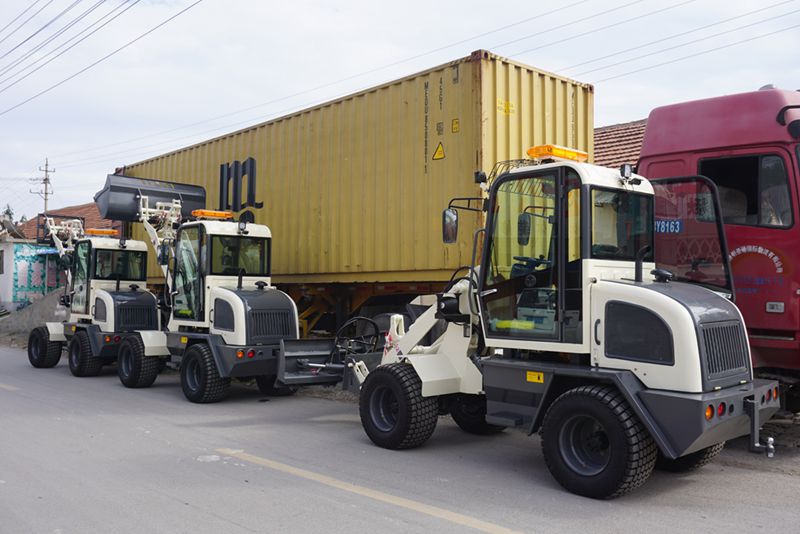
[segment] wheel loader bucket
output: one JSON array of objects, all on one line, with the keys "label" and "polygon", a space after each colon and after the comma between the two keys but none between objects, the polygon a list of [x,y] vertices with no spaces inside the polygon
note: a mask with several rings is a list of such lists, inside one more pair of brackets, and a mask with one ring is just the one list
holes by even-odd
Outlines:
[{"label": "wheel loader bucket", "polygon": [[169,203],[176,199],[180,200],[182,204],[181,213],[184,218],[190,216],[192,211],[205,208],[205,188],[198,186],[132,177],[114,174],[108,175],[104,188],[95,194],[94,199],[101,216],[106,219],[120,221],[139,221],[140,196],[147,196],[149,200],[149,206],[154,208],[157,202]]}]

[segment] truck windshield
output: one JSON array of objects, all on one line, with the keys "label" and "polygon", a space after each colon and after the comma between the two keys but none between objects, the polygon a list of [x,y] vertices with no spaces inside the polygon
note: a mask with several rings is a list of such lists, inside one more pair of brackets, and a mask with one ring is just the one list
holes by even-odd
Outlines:
[{"label": "truck windshield", "polygon": [[146,252],[141,251],[113,250],[95,249],[94,275],[93,278],[99,280],[116,280],[118,279],[128,281],[144,281],[146,277]]},{"label": "truck windshield", "polygon": [[655,221],[656,239],[656,252],[655,261],[658,267],[666,269],[673,273],[675,280],[700,284],[715,289],[731,290],[727,253],[724,246],[721,221],[714,199],[713,185],[705,178],[690,178],[660,179],[652,181],[656,197]]},{"label": "truck windshield", "polygon": [[211,236],[211,275],[238,275],[242,268],[247,276],[269,276],[270,272],[269,254],[270,250],[270,240],[265,238],[238,236]]},{"label": "truck windshield", "polygon": [[652,261],[653,227],[653,196],[621,190],[611,190],[599,188],[592,188],[592,217],[591,258],[602,259],[634,261],[639,250],[646,246],[651,246],[650,252],[643,257],[643,261]]}]

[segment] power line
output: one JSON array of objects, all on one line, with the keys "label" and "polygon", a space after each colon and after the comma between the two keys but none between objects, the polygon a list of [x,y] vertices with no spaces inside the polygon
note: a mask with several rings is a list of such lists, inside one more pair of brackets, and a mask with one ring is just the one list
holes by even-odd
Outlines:
[{"label": "power line", "polygon": [[45,40],[36,46],[30,49],[21,56],[0,70],[0,75],[4,74],[16,67],[56,39],[95,10],[107,0],[99,0],[92,6],[91,6],[82,13],[58,30]]},{"label": "power line", "polygon": [[670,10],[695,2],[696,0],[688,0],[639,15],[623,20],[618,21],[601,27],[586,31],[582,33],[546,43],[535,47],[524,50],[514,54],[509,54],[513,57],[528,53],[558,44],[572,40],[615,27]]},{"label": "power line", "polygon": [[7,35],[0,40],[0,45],[4,42],[9,38],[28,22],[36,16],[55,0],[48,0],[48,2],[32,15],[24,21],[14,29]]},{"label": "power line", "polygon": [[203,1],[204,0],[197,0],[177,13],[168,18],[149,30],[141,34],[137,37],[87,66],[68,77],[24,100],[15,105],[0,112],[0,117],[41,96],[67,82],[120,52],[163,26]]},{"label": "power line", "polygon": [[[125,0],[103,16],[57,47],[48,53],[22,69],[0,80],[0,84],[11,80],[46,58],[50,57],[47,61],[37,67],[20,78],[0,89],[1,93],[16,85],[56,59],[64,54],[119,17],[140,2],[142,0]],[[127,4],[129,5],[79,40],[57,54],[51,57],[54,53],[79,37],[87,31],[101,22],[115,12]]]},{"label": "power line", "polygon": [[75,1],[38,29],[11,49],[0,55],[0,59],[3,59],[16,50],[21,46],[30,40],[43,31],[82,1],[83,0],[75,0]]},{"label": "power line", "polygon": [[684,56],[660,63],[644,67],[606,78],[597,81],[594,83],[600,83],[627,76],[681,61],[694,58],[706,54],[767,37],[790,30],[800,27],[800,23],[785,28],[731,43],[685,56]]},{"label": "power line", "polygon": [[622,50],[609,54],[601,56],[565,67],[557,69],[556,72],[563,72],[569,70],[588,64],[636,50],[696,32],[729,22],[783,5],[794,2],[796,0],[785,0],[780,2],[735,16],[679,33]]},{"label": "power line", "polygon": [[709,35],[683,43],[664,48],[640,55],[629,58],[619,62],[613,63],[578,73],[574,76],[583,76],[595,72],[608,69],[613,67],[676,49],[731,33],[790,15],[800,12],[800,9],[792,11],[771,17],[724,31],[714,34]]},{"label": "power line", "polygon": [[35,0],[18,15],[8,23],[0,29],[0,35],[4,31],[15,22],[36,5],[40,0]]},{"label": "power line", "polygon": [[151,133],[138,137],[85,149],[58,154],[57,156],[61,157],[79,153],[91,152],[154,137],[204,124],[243,113],[292,98],[337,85],[343,82],[369,75],[413,60],[421,58],[452,47],[535,20],[540,19],[551,14],[558,13],[587,2],[588,0],[581,0],[564,6],[485,32],[418,54],[378,67],[339,79],[282,97],[199,121],[187,124],[174,128]]}]

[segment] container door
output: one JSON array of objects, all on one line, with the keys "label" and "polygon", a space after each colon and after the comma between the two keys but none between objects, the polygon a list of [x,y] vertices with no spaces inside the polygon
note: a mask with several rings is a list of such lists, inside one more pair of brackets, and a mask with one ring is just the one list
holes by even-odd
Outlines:
[{"label": "container door", "polygon": [[720,213],[719,197],[716,186],[707,178],[700,176],[656,179],[651,181],[655,192],[655,262],[657,267],[670,271],[676,281],[698,284],[733,298],[733,283],[730,271],[727,246]]}]

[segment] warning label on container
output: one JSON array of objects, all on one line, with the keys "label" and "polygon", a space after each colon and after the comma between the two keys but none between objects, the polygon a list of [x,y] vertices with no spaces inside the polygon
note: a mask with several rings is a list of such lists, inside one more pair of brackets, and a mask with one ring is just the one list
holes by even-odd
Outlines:
[{"label": "warning label on container", "polygon": [[439,142],[437,147],[433,154],[432,159],[433,160],[440,160],[445,158],[445,153],[444,149],[443,144],[442,142]]}]

